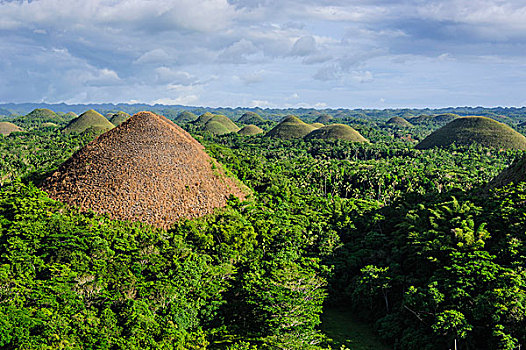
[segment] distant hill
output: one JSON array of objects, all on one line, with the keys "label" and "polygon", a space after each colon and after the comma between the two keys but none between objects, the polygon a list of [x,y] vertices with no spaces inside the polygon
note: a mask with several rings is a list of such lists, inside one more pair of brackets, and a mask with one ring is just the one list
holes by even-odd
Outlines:
[{"label": "distant hill", "polygon": [[420,115],[416,117],[408,118],[407,121],[413,125],[434,125],[438,126],[446,124],[455,119],[459,117],[458,115],[450,113],[443,113],[445,114],[431,115]]},{"label": "distant hill", "polygon": [[245,136],[251,136],[263,133],[263,130],[257,126],[252,124],[245,126],[241,129],[238,132],[238,134]]},{"label": "distant hill", "polygon": [[203,126],[215,115],[210,112],[206,112],[202,114],[192,123],[194,124]]},{"label": "distant hill", "polygon": [[15,118],[13,122],[27,129],[38,127],[45,123],[51,123],[60,124],[66,122],[66,117],[58,115],[53,111],[49,109],[43,108],[35,109],[26,115]]},{"label": "distant hill", "polygon": [[464,117],[456,119],[434,132],[414,147],[418,149],[426,149],[436,147],[446,147],[454,143],[458,145],[468,145],[476,143],[487,147],[503,149],[526,149],[526,137],[525,137],[507,125],[486,117],[472,116],[474,117]]},{"label": "distant hill", "polygon": [[266,136],[285,139],[302,138],[304,137],[312,131],[317,128],[304,122],[296,116],[290,115],[285,117],[281,122],[268,132],[267,132]]},{"label": "distant hill", "polygon": [[159,227],[168,228],[178,219],[199,217],[211,213],[215,208],[225,206],[227,198],[232,194],[243,199],[246,188],[239,187],[237,181],[226,176],[220,166],[214,166],[214,162],[206,153],[203,147],[185,131],[167,119],[149,112],[142,112],[135,115],[119,126],[105,133],[77,152],[42,183],[41,188],[48,193],[50,197],[80,208],[83,212],[90,210],[100,214],[108,214],[112,219],[139,221]]},{"label": "distant hill", "polygon": [[20,127],[10,122],[0,122],[0,134],[7,136],[13,132],[19,132],[23,131]]},{"label": "distant hill", "polygon": [[316,122],[309,124],[317,128],[321,128],[325,126],[323,123]]},{"label": "distant hill", "polygon": [[251,124],[257,125],[261,125],[266,122],[265,121],[259,114],[251,111],[247,112],[246,112],[236,121],[239,123],[248,125]]},{"label": "distant hill", "polygon": [[448,123],[460,117],[459,115],[451,113],[442,113],[444,114],[440,114],[433,116],[435,122],[440,123]]},{"label": "distant hill", "polygon": [[195,121],[198,117],[193,113],[189,111],[183,111],[179,113],[175,119],[175,122],[181,124],[182,124]]},{"label": "distant hill", "polygon": [[207,121],[202,126],[200,130],[205,132],[209,132],[215,135],[221,135],[233,132],[238,132],[240,129],[232,120],[227,117],[223,115],[214,115],[211,117],[206,119]]},{"label": "distant hill", "polygon": [[406,128],[413,127],[413,125],[405,119],[401,117],[391,117],[386,123],[387,125],[400,128]]},{"label": "distant hill", "polygon": [[327,114],[321,114],[315,121],[316,123],[327,124],[331,122],[334,118],[331,116]]},{"label": "distant hill", "polygon": [[347,125],[341,124],[332,124],[318,129],[314,130],[304,137],[307,139],[336,139],[349,141],[356,142],[370,142],[365,138],[357,131],[353,128]]},{"label": "distant hill", "polygon": [[67,134],[73,132],[81,133],[89,129],[96,133],[101,133],[111,129],[115,127],[111,122],[99,113],[93,110],[88,110],[80,115],[79,117],[71,121],[62,131]]},{"label": "distant hill", "polygon": [[109,113],[106,116],[106,117],[113,125],[117,126],[121,124],[131,117],[128,113],[121,111],[117,111],[119,112]]}]

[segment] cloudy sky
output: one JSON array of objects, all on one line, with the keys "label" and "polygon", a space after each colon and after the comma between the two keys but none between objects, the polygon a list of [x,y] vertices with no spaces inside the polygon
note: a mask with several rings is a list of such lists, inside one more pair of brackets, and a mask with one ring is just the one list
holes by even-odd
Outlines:
[{"label": "cloudy sky", "polygon": [[358,108],[478,106],[526,106],[526,2],[522,0],[176,0],[169,1],[143,0],[0,0],[0,102],[47,102],[51,103],[138,102],[204,106]]}]

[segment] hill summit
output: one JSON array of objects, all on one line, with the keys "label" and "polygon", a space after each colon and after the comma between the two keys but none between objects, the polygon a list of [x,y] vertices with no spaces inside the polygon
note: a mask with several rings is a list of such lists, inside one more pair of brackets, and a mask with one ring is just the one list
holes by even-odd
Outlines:
[{"label": "hill summit", "polygon": [[304,122],[296,116],[290,115],[285,117],[282,121],[267,133],[266,136],[284,139],[302,138],[317,128]]},{"label": "hill summit", "polygon": [[97,213],[107,213],[112,219],[139,221],[159,227],[168,228],[178,219],[198,217],[210,213],[214,208],[224,206],[228,197],[232,194],[244,199],[244,194],[231,178],[227,177],[206,153],[203,147],[185,131],[164,117],[148,112],[139,112],[119,126],[101,135],[76,153],[42,183],[41,188],[53,198],[78,207],[82,210],[92,210]]},{"label": "hill summit", "polygon": [[307,139],[336,139],[349,141],[356,142],[368,142],[368,140],[361,135],[358,131],[348,125],[340,124],[332,124],[318,129],[314,130],[304,137]]},{"label": "hill summit", "polygon": [[81,133],[88,129],[92,129],[97,133],[101,133],[108,130],[113,128],[114,126],[110,121],[99,113],[94,110],[88,110],[70,122],[63,130],[64,133],[68,134],[72,132],[76,132]]},{"label": "hill summit", "polygon": [[462,145],[479,144],[486,147],[504,149],[526,149],[526,137],[525,137],[507,125],[486,117],[474,116],[470,117],[463,117],[455,119],[446,125],[431,134],[419,143],[415,148],[420,149],[426,149],[434,147],[446,147],[454,143],[458,145]]}]

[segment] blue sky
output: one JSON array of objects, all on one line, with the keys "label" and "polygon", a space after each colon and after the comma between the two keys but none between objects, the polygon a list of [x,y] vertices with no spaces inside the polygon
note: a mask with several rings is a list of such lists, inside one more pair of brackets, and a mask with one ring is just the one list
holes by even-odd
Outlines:
[{"label": "blue sky", "polygon": [[271,107],[362,108],[476,106],[526,106],[526,2],[522,0],[412,0],[400,1],[378,0],[347,1],[341,0],[182,0],[166,1],[144,0],[40,0],[26,1],[0,0],[0,102],[96,103],[107,102],[138,102],[220,107]]}]

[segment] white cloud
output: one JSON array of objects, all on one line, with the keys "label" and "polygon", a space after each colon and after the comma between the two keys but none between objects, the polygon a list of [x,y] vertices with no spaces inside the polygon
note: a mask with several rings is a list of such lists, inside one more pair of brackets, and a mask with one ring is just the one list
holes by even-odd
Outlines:
[{"label": "white cloud", "polygon": [[170,68],[162,66],[164,67],[159,67],[155,69],[156,79],[157,83],[165,84],[169,83],[171,84],[186,85],[190,85],[194,84],[198,82],[198,78],[187,72],[183,71],[174,70]]},{"label": "white cloud", "polygon": [[307,35],[309,36],[303,36],[297,40],[294,44],[290,53],[294,56],[307,56],[313,54],[317,51],[316,42],[316,41],[313,36]]},{"label": "white cloud", "polygon": [[175,58],[170,55],[162,48],[159,48],[148,51],[143,54],[135,60],[135,63],[163,63],[175,60]]}]

